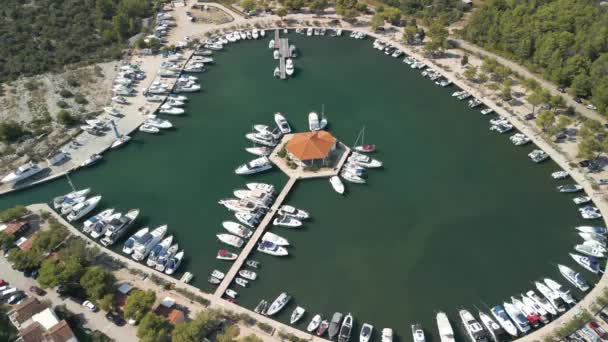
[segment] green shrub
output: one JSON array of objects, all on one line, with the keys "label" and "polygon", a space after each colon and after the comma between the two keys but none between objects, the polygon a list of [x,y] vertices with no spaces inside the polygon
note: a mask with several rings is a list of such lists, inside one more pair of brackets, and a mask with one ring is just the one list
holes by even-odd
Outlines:
[{"label": "green shrub", "polygon": [[62,100],[60,100],[56,102],[57,106],[64,109],[69,107],[69,105],[66,101]]},{"label": "green shrub", "polygon": [[71,87],[78,87],[80,86],[80,82],[77,80],[75,76],[71,76],[67,78],[67,84]]},{"label": "green shrub", "polygon": [[66,89],[62,89],[59,91],[59,95],[64,98],[69,98],[73,96],[72,92]]},{"label": "green shrub", "polygon": [[57,114],[57,118],[58,122],[65,126],[72,126],[78,123],[78,119],[72,115],[69,111],[63,109]]},{"label": "green shrub", "polygon": [[28,133],[20,124],[13,120],[8,120],[0,123],[0,141],[9,143],[17,141],[20,138]]},{"label": "green shrub", "polygon": [[77,104],[84,105],[88,104],[89,103],[87,99],[81,94],[76,94],[74,98],[74,100]]}]

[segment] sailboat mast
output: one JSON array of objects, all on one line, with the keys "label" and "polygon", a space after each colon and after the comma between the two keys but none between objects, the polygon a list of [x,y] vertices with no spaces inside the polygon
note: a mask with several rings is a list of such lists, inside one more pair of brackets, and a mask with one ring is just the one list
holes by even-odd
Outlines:
[{"label": "sailboat mast", "polygon": [[66,177],[69,184],[72,189],[72,191],[76,191],[76,189],[70,177],[69,178],[69,173],[66,173]]}]

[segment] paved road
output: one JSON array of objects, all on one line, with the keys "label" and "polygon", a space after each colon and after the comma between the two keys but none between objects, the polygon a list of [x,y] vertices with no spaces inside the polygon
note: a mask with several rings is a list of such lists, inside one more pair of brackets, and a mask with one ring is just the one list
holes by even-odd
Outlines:
[{"label": "paved road", "polygon": [[[105,318],[105,312],[101,311],[94,313],[86,309],[80,305],[69,299],[63,299],[53,290],[47,290],[47,295],[37,297],[41,300],[45,299],[50,301],[55,305],[65,304],[69,310],[81,316],[85,321],[84,326],[92,330],[99,330],[116,341],[135,342],[139,340],[136,336],[136,328],[127,324],[122,327],[118,327]],[[31,296],[36,296],[28,291],[31,285],[37,285],[36,280],[25,277],[22,273],[12,269],[10,265],[4,257],[0,257],[0,278],[8,281],[11,285],[24,291]]]},{"label": "paved road", "polygon": [[549,90],[552,95],[561,95],[566,101],[567,105],[572,106],[579,113],[588,118],[594,119],[603,122],[607,119],[596,111],[588,109],[584,105],[577,103],[571,95],[559,92],[556,85],[538,76],[530,71],[526,68],[510,60],[483,49],[478,46],[463,40],[451,38],[454,41],[462,48],[484,56],[495,58],[500,63],[516,72],[524,77],[536,80],[545,89]]}]

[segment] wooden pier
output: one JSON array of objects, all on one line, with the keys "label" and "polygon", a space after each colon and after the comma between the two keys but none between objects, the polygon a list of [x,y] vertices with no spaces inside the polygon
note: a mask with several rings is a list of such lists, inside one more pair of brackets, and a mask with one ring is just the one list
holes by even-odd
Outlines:
[{"label": "wooden pier", "polygon": [[297,180],[297,178],[290,178],[278,196],[270,209],[266,214],[245,246],[240,253],[237,259],[236,259],[224,278],[217,288],[214,294],[216,297],[221,298],[232,282],[234,278],[242,267],[251,252],[256,246],[259,240],[272,220],[278,209],[281,205]]},{"label": "wooden pier", "polygon": [[288,38],[280,38],[279,30],[277,28],[275,31],[275,47],[278,47],[279,53],[279,61],[280,79],[287,79],[286,70],[286,59],[290,57],[289,46]]}]

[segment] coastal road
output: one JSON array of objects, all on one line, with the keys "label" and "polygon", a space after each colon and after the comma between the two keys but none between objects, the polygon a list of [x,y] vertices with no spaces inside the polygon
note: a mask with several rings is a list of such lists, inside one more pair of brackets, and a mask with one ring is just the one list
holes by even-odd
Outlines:
[{"label": "coastal road", "polygon": [[493,58],[503,65],[508,67],[520,75],[530,79],[536,80],[543,88],[547,90],[553,95],[560,95],[565,99],[568,106],[572,106],[579,113],[588,118],[597,120],[604,123],[607,119],[596,111],[588,109],[584,105],[577,103],[571,95],[559,92],[556,85],[541,77],[536,75],[526,68],[517,63],[491,52],[487,51],[476,45],[469,42],[451,37],[450,39],[457,43],[460,48],[467,50],[479,55]]},{"label": "coastal road", "polygon": [[105,318],[105,312],[101,310],[94,313],[83,307],[79,304],[69,299],[61,299],[54,289],[48,289],[46,295],[42,296],[37,296],[29,291],[30,286],[38,285],[34,279],[25,277],[21,272],[14,270],[5,258],[0,256],[0,277],[11,284],[10,285],[26,292],[30,296],[35,296],[40,300],[50,300],[54,306],[64,304],[72,312],[80,316],[84,322],[83,326],[92,330],[99,330],[116,341],[137,342],[136,327],[126,324],[121,327],[116,326]]}]

